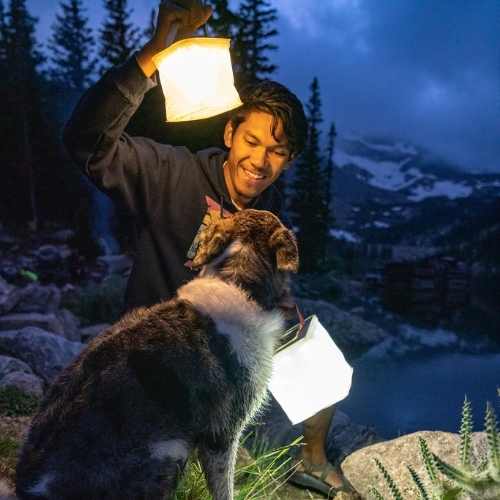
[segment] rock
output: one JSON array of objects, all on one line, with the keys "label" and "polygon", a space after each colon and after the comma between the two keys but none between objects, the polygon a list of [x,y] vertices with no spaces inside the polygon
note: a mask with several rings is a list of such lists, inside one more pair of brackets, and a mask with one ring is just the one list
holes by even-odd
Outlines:
[{"label": "rock", "polygon": [[88,342],[95,337],[111,326],[110,324],[104,323],[92,325],[80,329],[80,334],[81,342],[87,343]]},{"label": "rock", "polygon": [[43,286],[38,284],[30,284],[21,289],[21,297],[14,309],[14,312],[19,313],[53,313],[60,307],[61,299],[61,293],[58,287],[54,285]]},{"label": "rock", "polygon": [[41,281],[62,284],[68,282],[71,276],[70,269],[71,258],[73,253],[67,244],[61,244],[59,245],[43,245],[34,252],[36,259],[36,271]]},{"label": "rock", "polygon": [[30,366],[18,359],[8,356],[0,355],[0,379],[9,373],[13,372],[17,372],[32,373]]},{"label": "rock", "polygon": [[15,238],[7,232],[7,231],[4,227],[0,227],[0,248],[10,249],[16,242]]},{"label": "rock", "polygon": [[0,353],[7,354],[22,360],[30,366],[36,375],[40,376],[45,382],[51,382],[59,372],[77,356],[84,346],[78,342],[72,342],[63,338],[62,336],[53,334],[36,327],[28,327],[18,331],[12,331],[0,332]]},{"label": "rock", "polygon": [[75,233],[76,232],[70,229],[61,229],[50,234],[48,237],[51,240],[58,243],[67,243],[74,237]]},{"label": "rock", "polygon": [[66,309],[62,309],[56,312],[56,316],[62,324],[64,332],[63,335],[67,340],[80,342],[81,340],[80,332],[79,328],[80,324],[80,319],[70,311]]},{"label": "rock", "polygon": [[44,385],[42,380],[32,373],[18,372],[12,372],[0,379],[0,388],[7,387],[15,387],[25,393],[33,395],[39,398],[43,396],[43,389]]},{"label": "rock", "polygon": [[[363,498],[372,498],[369,494],[370,487],[376,487],[382,495],[389,499],[390,494],[383,478],[374,462],[374,458],[378,458],[396,482],[404,498],[419,498],[419,493],[408,471],[407,466],[411,466],[417,473],[427,486],[429,482],[421,456],[418,438],[422,437],[427,441],[430,450],[446,462],[452,465],[459,465],[460,461],[459,450],[460,435],[445,432],[433,431],[421,431],[360,449],[346,458],[341,467],[346,476]],[[485,456],[485,447],[486,437],[484,433],[473,433],[473,463],[479,464]]]},{"label": "rock", "polygon": [[122,274],[127,273],[131,269],[132,265],[132,260],[129,256],[122,254],[118,255],[106,255],[98,257],[97,261],[105,265],[109,274]]},{"label": "rock", "polygon": [[70,283],[67,283],[60,289],[61,293],[61,301],[64,303],[74,302],[78,300],[80,296],[80,291],[81,291],[80,287],[77,287]]},{"label": "rock", "polygon": [[1,269],[1,273],[2,277],[12,282],[13,281],[17,278],[19,270],[18,266],[13,262],[8,260],[3,260],[2,263]]},{"label": "rock", "polygon": [[52,313],[48,314],[30,313],[20,313],[18,314],[9,314],[0,317],[0,331],[15,330],[19,330],[31,326],[37,327],[57,334],[64,335],[64,327],[60,320]]},{"label": "rock", "polygon": [[321,300],[313,300],[297,298],[297,303],[304,317],[314,314],[317,315],[321,323],[330,334],[336,343],[342,351],[346,351],[345,354],[372,346],[377,344],[389,337],[389,334],[377,326],[357,316],[344,311],[332,304]]},{"label": "rock", "polygon": [[35,256],[39,266],[43,268],[52,268],[58,265],[65,260],[71,256],[71,251],[67,245],[51,245],[47,244],[39,247],[35,252]]},{"label": "rock", "polygon": [[21,297],[21,291],[19,288],[9,284],[9,283],[0,277],[0,315],[6,314],[10,312],[16,305],[19,301]]}]

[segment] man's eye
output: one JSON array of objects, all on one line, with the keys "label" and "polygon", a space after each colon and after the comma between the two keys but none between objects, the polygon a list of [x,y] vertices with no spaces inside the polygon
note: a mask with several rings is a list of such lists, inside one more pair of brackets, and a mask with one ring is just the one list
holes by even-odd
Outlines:
[{"label": "man's eye", "polygon": [[251,145],[252,146],[256,146],[257,144],[257,143],[248,139],[246,139],[247,144]]},{"label": "man's eye", "polygon": [[288,156],[288,152],[287,151],[279,150],[275,150],[274,153],[279,156],[281,157],[285,157]]}]

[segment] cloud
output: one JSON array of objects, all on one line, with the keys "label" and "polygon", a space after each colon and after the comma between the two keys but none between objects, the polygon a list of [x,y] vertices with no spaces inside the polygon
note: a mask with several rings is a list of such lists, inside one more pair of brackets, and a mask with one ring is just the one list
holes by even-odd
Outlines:
[{"label": "cloud", "polygon": [[275,3],[280,10],[280,50],[277,56],[280,67],[278,78],[289,84],[305,100],[308,96],[307,87],[314,76],[318,76],[322,92],[325,122],[335,120],[340,131],[354,129],[362,133],[391,135],[406,138],[445,156],[450,160],[466,167],[500,171],[500,3],[494,0],[432,2],[428,0],[397,2],[387,0],[325,1],[320,4],[295,0],[281,0]]}]

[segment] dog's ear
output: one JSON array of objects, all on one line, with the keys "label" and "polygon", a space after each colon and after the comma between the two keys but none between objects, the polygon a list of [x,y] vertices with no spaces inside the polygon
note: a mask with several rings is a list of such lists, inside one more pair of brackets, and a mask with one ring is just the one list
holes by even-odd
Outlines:
[{"label": "dog's ear", "polygon": [[226,247],[233,237],[234,229],[234,222],[231,217],[220,219],[207,227],[200,237],[200,242],[195,256],[192,262],[192,268],[200,268],[211,260],[221,252]]},{"label": "dog's ear", "polygon": [[277,269],[283,271],[287,271],[297,273],[299,265],[298,249],[295,237],[292,232],[282,226],[273,232],[270,238],[269,244],[271,249],[275,251],[276,255]]}]

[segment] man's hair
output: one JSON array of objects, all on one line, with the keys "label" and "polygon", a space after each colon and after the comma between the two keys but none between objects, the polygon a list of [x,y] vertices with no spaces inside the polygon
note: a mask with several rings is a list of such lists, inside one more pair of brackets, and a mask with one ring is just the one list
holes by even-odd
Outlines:
[{"label": "man's hair", "polygon": [[272,131],[273,137],[277,139],[275,135],[276,129],[280,119],[283,126],[283,130],[288,141],[291,157],[295,157],[302,152],[305,146],[307,135],[307,121],[302,104],[296,95],[283,85],[277,82],[269,80],[264,80],[247,85],[239,92],[243,105],[234,111],[230,118],[234,131],[244,121],[249,112],[258,111],[265,112],[273,116]]}]

